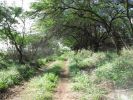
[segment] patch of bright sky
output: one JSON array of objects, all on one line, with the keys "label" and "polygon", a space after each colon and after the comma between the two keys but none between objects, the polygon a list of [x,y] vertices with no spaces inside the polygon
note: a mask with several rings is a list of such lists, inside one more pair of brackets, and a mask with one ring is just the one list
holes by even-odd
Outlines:
[{"label": "patch of bright sky", "polygon": [[16,6],[22,7],[23,5],[23,9],[26,10],[30,10],[30,4],[36,0],[0,0],[0,2],[6,2],[8,4],[6,5],[13,6],[15,5]]}]

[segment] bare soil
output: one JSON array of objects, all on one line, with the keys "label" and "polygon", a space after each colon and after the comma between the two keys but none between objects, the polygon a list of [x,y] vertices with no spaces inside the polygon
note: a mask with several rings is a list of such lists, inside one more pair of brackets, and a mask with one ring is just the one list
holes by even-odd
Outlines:
[{"label": "bare soil", "polygon": [[68,61],[67,60],[64,64],[64,66],[61,73],[60,78],[60,80],[57,88],[54,95],[53,100],[78,100],[79,98],[79,94],[75,92],[74,93],[71,89],[71,84],[70,86],[71,83],[69,79],[69,69],[67,63],[68,65]]}]

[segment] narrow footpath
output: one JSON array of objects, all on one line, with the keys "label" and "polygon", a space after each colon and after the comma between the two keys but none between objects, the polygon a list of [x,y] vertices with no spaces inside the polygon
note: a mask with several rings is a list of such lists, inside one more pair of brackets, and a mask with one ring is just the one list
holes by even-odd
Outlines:
[{"label": "narrow footpath", "polygon": [[68,61],[65,61],[64,66],[62,69],[60,76],[60,80],[57,88],[54,95],[53,100],[78,100],[79,98],[78,93],[72,91],[71,88],[71,84],[70,80],[69,73]]}]

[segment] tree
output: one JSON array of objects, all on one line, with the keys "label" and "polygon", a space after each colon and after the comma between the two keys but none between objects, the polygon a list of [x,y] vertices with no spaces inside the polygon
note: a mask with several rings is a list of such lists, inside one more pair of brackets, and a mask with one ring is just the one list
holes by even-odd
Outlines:
[{"label": "tree", "polygon": [[[121,1],[117,1],[112,2],[112,0],[100,0],[96,2],[95,0],[48,0],[46,1],[42,0],[38,1],[40,2],[33,3],[32,8],[33,8],[34,16],[36,16],[45,28],[49,30],[49,32],[53,33],[54,36],[61,36],[65,40],[69,41],[74,41],[72,46],[73,49],[83,49],[83,48],[87,49],[89,48],[95,51],[99,51],[100,47],[104,46],[107,41],[110,40],[118,52],[120,51],[123,46],[128,47],[127,39],[132,37],[132,24],[130,19],[132,17],[128,8],[129,2],[127,1]],[[47,24],[50,23],[48,27]]]},{"label": "tree", "polygon": [[19,19],[22,14],[22,8],[20,7],[9,7],[3,4],[1,4],[0,9],[0,26],[1,36],[3,36],[7,39],[11,41],[9,42],[14,46],[17,51],[19,55],[19,62],[22,63],[23,63],[23,52],[24,38],[20,32],[18,32],[16,28],[17,28],[17,24],[18,24],[20,19]]}]

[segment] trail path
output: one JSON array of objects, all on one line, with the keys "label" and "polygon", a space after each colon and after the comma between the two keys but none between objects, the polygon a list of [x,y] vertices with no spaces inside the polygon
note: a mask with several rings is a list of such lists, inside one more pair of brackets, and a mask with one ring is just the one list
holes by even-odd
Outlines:
[{"label": "trail path", "polygon": [[57,88],[54,95],[53,100],[78,100],[79,96],[78,93],[72,91],[71,88],[71,84],[70,86],[71,83],[69,79],[69,74],[68,61],[65,61],[64,66],[60,75],[60,80]]},{"label": "trail path", "polygon": [[16,86],[9,89],[4,93],[1,93],[0,98],[0,100],[21,100],[19,99],[18,98],[23,90],[26,88],[27,84],[27,82],[24,82],[20,85]]},{"label": "trail path", "polygon": [[[64,65],[61,72],[60,73],[60,80],[57,88],[53,97],[53,100],[79,100],[79,98],[80,94],[76,92],[73,92],[71,89],[71,82],[69,78],[70,78],[69,75],[68,61],[64,61]],[[15,86],[9,89],[4,93],[0,93],[0,100],[27,100],[31,100],[30,98],[33,94],[28,91],[27,90],[29,81],[28,83],[28,81],[26,82],[24,81],[21,85]],[[42,68],[38,70],[36,74],[36,76],[42,75],[45,72],[46,68]],[[49,66],[54,63],[51,63],[46,66]],[[28,97],[25,99],[24,98],[24,97]]]}]

